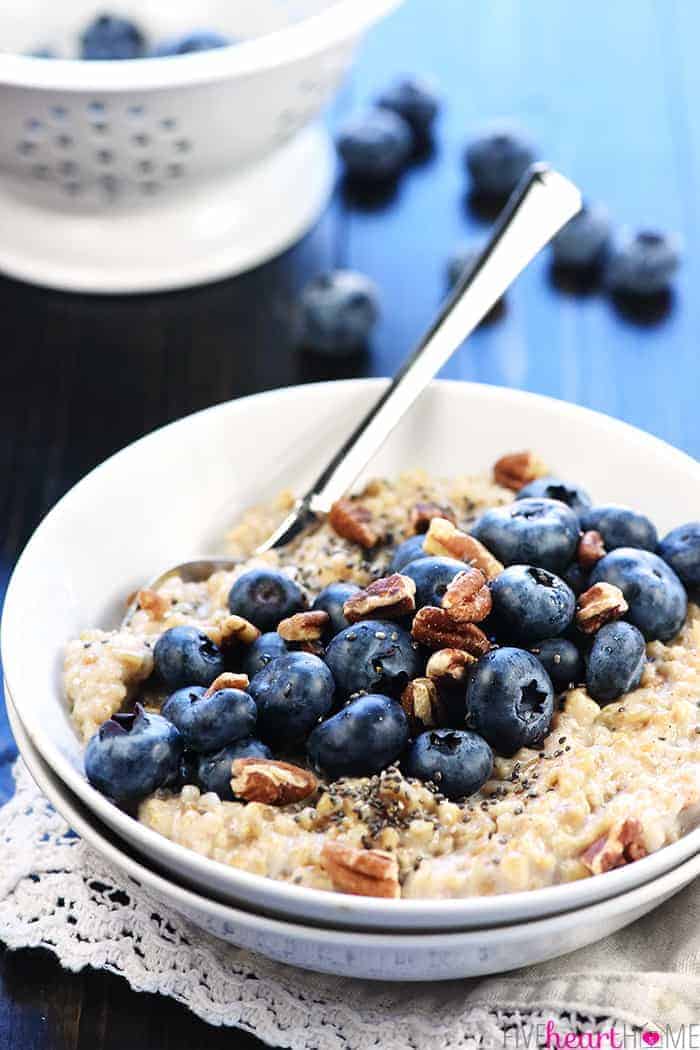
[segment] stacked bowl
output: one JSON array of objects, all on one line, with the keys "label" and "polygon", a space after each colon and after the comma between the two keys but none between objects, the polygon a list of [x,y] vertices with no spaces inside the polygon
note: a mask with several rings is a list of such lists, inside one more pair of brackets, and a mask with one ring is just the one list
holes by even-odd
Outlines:
[{"label": "stacked bowl", "polygon": [[[76,830],[118,870],[137,879],[157,897],[207,931],[248,949],[309,969],[368,978],[427,980],[500,972],[553,957],[597,940],[639,917],[690,882],[700,871],[700,829],[691,829],[676,842],[622,868],[571,883],[499,896],[442,900],[385,900],[314,890],[246,873],[209,859],[163,838],[102,797],[85,779],[82,747],[73,727],[61,687],[62,650],[88,624],[118,625],[126,597],[165,567],[217,549],[228,526],[245,509],[287,487],[301,493],[383,389],[385,380],[355,380],[278,390],[220,405],[173,423],[129,446],[94,470],[58,503],[38,528],[19,561],[8,590],[2,624],[2,654],[8,707],[20,751],[42,790]],[[625,424],[575,406],[516,391],[465,383],[436,382],[425,392],[369,467],[367,476],[392,476],[417,466],[439,476],[486,471],[505,450],[533,447],[563,476],[573,477],[603,501],[633,504],[666,529],[687,520],[700,502],[700,465],[675,449]]]}]

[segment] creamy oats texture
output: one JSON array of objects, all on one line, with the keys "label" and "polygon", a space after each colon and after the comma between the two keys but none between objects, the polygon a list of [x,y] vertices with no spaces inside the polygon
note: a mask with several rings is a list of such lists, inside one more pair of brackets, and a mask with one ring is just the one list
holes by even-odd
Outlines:
[{"label": "creamy oats texture", "polygon": [[[393,767],[376,776],[323,783],[309,800],[279,807],[256,802],[228,802],[188,785],[176,794],[163,789],[141,802],[137,819],[169,839],[203,855],[245,871],[309,887],[403,898],[454,898],[519,891],[576,880],[633,861],[672,842],[700,821],[700,610],[691,603],[686,623],[675,640],[647,645],[648,662],[639,688],[602,708],[579,687],[563,695],[542,750],[521,749],[511,758],[496,758],[493,775],[480,792],[461,802],[447,801],[431,787],[406,779]],[[153,668],[153,644],[164,630],[180,624],[197,624],[219,644],[232,629],[226,598],[236,576],[256,564],[274,565],[293,576],[311,598],[328,583],[344,579],[363,585],[385,574],[394,546],[413,533],[409,512],[422,501],[450,507],[459,526],[465,529],[485,507],[510,501],[511,493],[481,476],[437,481],[417,472],[394,481],[373,481],[354,500],[368,511],[382,542],[369,552],[337,534],[327,522],[310,530],[282,551],[251,559],[248,555],[292,505],[290,494],[248,513],[227,536],[228,551],[245,559],[234,572],[220,572],[198,585],[170,578],[157,593],[143,592],[141,606],[118,631],[88,630],[68,645],[65,658],[65,690],[77,731],[86,741],[105,720],[137,699],[155,710],[165,697],[147,683]]]}]

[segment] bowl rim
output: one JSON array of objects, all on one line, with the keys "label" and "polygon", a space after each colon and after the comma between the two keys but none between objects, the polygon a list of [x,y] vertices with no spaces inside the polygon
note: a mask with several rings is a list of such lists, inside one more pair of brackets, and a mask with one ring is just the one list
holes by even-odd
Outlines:
[{"label": "bowl rim", "polygon": [[217,49],[177,56],[149,57],[124,61],[64,59],[46,59],[28,55],[0,54],[0,86],[62,92],[68,91],[120,93],[201,85],[255,74],[304,60],[358,36],[401,4],[403,0],[337,0],[333,4],[313,15],[268,33]]},{"label": "bowl rim", "polygon": [[327,928],[279,918],[218,901],[183,885],[171,875],[167,877],[151,869],[144,860],[132,856],[129,844],[110,840],[118,837],[93,814],[82,800],[71,792],[34,747],[11,700],[8,706],[8,717],[20,754],[32,777],[51,803],[69,824],[95,850],[152,892],[164,891],[168,895],[216,913],[222,919],[244,920],[246,924],[284,935],[294,934],[324,941],[342,936],[350,946],[359,947],[369,942],[373,946],[396,946],[407,949],[453,945],[455,941],[480,943],[485,931],[495,932],[506,941],[518,935],[524,926],[536,926],[543,936],[556,935],[560,924],[567,919],[605,918],[624,899],[626,906],[633,907],[646,901],[652,888],[660,894],[676,885],[681,871],[690,867],[694,878],[700,876],[700,850],[655,879],[601,901],[536,919],[523,919],[505,926],[434,931],[380,931]]},{"label": "bowl rim", "polygon": [[[14,590],[37,537],[77,489],[98,473],[108,471],[113,460],[136,454],[143,443],[168,432],[194,418],[249,410],[253,403],[264,400],[293,401],[301,391],[321,399],[340,384],[349,391],[379,393],[390,380],[374,377],[308,384],[275,389],[213,405],[161,426],[122,448],[90,471],[55,504],[38,526],[18,560],[8,584],[0,627],[0,653],[7,687],[32,744],[57,775],[98,817],[145,855],[161,854],[164,863],[179,868],[184,864],[197,884],[210,885],[213,870],[227,886],[232,899],[245,900],[262,889],[276,900],[267,910],[285,913],[293,908],[302,913],[312,907],[344,913],[345,922],[391,926],[392,922],[447,928],[478,920],[484,897],[403,899],[387,901],[300,886],[245,872],[181,846],[128,816],[93,788],[42,730],[41,721],[30,704],[19,706],[11,678],[13,661],[7,642],[6,621],[12,614]],[[547,396],[505,387],[454,380],[435,380],[431,386],[459,392],[459,397],[495,399],[507,405],[528,404],[546,406],[572,418],[605,426],[611,431],[611,440],[623,430],[647,446],[649,454],[678,462],[700,481],[700,462],[648,433],[605,414]],[[670,844],[629,865],[605,873],[605,878],[592,880],[601,886],[595,895],[599,901],[622,891],[628,886],[657,877],[657,868],[668,868],[700,846],[700,825]],[[581,887],[591,885],[591,878],[490,897],[491,905],[496,900],[505,925],[516,911],[533,916],[571,909]]]}]

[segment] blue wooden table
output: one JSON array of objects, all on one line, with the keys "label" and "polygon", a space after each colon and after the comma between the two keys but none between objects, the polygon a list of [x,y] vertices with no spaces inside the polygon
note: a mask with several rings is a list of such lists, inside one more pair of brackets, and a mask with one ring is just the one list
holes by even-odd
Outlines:
[{"label": "blue wooden table", "polygon": [[[391,373],[432,316],[445,291],[445,262],[456,243],[485,236],[489,223],[470,198],[462,160],[465,142],[483,124],[506,117],[529,130],[543,155],[576,180],[590,200],[605,201],[619,226],[656,226],[682,232],[687,254],[671,300],[659,310],[630,316],[600,292],[562,289],[545,253],[520,278],[498,320],[481,328],[444,371],[448,376],[519,387],[574,401],[621,417],[698,456],[700,452],[698,341],[700,333],[700,62],[700,5],[693,0],[592,0],[583,5],[551,0],[408,0],[402,9],[370,35],[353,76],[328,118],[334,122],[366,102],[396,74],[418,70],[436,75],[446,97],[433,152],[414,165],[393,194],[368,199],[341,185],[317,227],[288,254],[244,277],[184,293],[129,299],[88,298],[49,293],[0,278],[0,586],[37,521],[64,491],[104,456],[165,421],[218,401],[280,385],[353,375]],[[121,980],[101,974],[65,975],[47,954],[0,953],[0,1046],[5,1050],[62,1050],[251,1047],[258,1044],[248,1036],[208,1029],[176,1005],[130,992]],[[367,272],[382,289],[383,315],[368,353],[340,361],[299,352],[291,340],[289,320],[294,297],[307,278],[335,265]],[[0,722],[0,795],[9,795],[14,748],[5,722]]]}]

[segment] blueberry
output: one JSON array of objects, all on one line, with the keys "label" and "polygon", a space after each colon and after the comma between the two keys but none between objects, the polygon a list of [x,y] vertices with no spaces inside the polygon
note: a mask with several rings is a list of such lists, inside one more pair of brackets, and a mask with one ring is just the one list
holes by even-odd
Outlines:
[{"label": "blueberry", "polygon": [[603,626],[596,634],[587,661],[586,684],[589,695],[599,703],[606,704],[637,687],[640,681],[645,663],[645,644],[643,636],[635,626],[624,622],[614,622]]},{"label": "blueberry", "polygon": [[228,598],[229,612],[243,617],[251,622],[263,632],[273,631],[282,620],[303,609],[305,605],[303,593],[297,584],[287,575],[273,569],[252,569],[242,574],[232,585]]},{"label": "blueberry", "polygon": [[553,257],[556,264],[574,269],[590,269],[599,265],[605,257],[610,244],[611,224],[608,210],[601,205],[584,205],[580,212],[572,218],[552,240]]},{"label": "blueberry", "polygon": [[201,29],[193,30],[181,35],[172,37],[157,44],[153,49],[151,53],[153,57],[162,57],[180,55],[217,49],[231,45],[234,41],[220,33],[212,30]]},{"label": "blueberry", "polygon": [[379,692],[399,697],[408,682],[421,674],[422,665],[418,650],[407,631],[393,623],[379,620],[365,620],[343,630],[331,640],[326,651],[325,658],[334,678],[340,697],[346,697],[363,692],[372,693]]},{"label": "blueberry", "polygon": [[535,150],[529,138],[520,131],[503,129],[488,132],[476,138],[468,145],[465,156],[465,161],[476,190],[486,194],[502,196],[511,193],[526,170],[535,161]]},{"label": "blueberry", "polygon": [[183,748],[183,741],[176,727],[159,715],[148,713],[137,703],[133,714],[116,714],[101,726],[88,742],[85,753],[85,769],[89,782],[102,793],[119,802],[132,802],[142,799],[174,778],[178,771]]},{"label": "blueberry", "polygon": [[640,630],[647,641],[658,639],[665,642],[670,640],[677,634],[684,622],[687,612],[687,597],[681,581],[671,567],[654,553],[631,548],[618,548],[605,556],[595,565],[590,578],[591,584],[606,582],[618,586],[623,592],[629,607],[626,618]]},{"label": "blueberry", "polygon": [[341,711],[315,728],[309,739],[307,750],[313,768],[332,779],[348,776],[368,776],[379,772],[397,760],[406,745],[409,735],[408,720],[401,706],[389,697],[379,694],[370,694],[350,702]]},{"label": "blueberry", "polygon": [[288,648],[286,644],[276,631],[262,634],[250,645],[246,648],[243,665],[243,671],[252,680],[257,674],[261,670],[275,658],[286,655]]},{"label": "blueberry", "polygon": [[483,738],[470,730],[438,729],[423,733],[413,742],[403,763],[403,769],[407,776],[434,783],[441,794],[451,799],[462,799],[477,792],[490,777],[493,769],[493,755],[489,746]]},{"label": "blueberry", "polygon": [[667,534],[659,544],[658,553],[662,558],[676,573],[691,595],[700,595],[700,520],[679,526]]},{"label": "blueberry", "polygon": [[567,639],[559,637],[555,637],[542,640],[532,647],[532,653],[536,656],[547,672],[557,693],[562,692],[582,682],[583,678],[583,662],[579,651],[575,644]]},{"label": "blueberry", "polygon": [[399,544],[395,550],[388,570],[392,573],[402,572],[405,566],[416,559],[430,556],[424,550],[425,535],[415,535]]},{"label": "blueberry", "polygon": [[412,150],[412,136],[410,127],[402,117],[388,110],[376,109],[348,120],[340,129],[336,141],[337,150],[349,177],[368,181],[394,179],[403,170]]},{"label": "blueberry", "polygon": [[655,552],[658,541],[657,529],[646,516],[629,508],[614,504],[590,507],[582,513],[580,520],[582,531],[596,530],[600,533],[607,551],[622,547],[632,547]]},{"label": "blueberry", "polygon": [[326,633],[328,637],[334,636],[350,625],[343,612],[344,603],[355,594],[359,593],[360,589],[357,585],[347,582],[337,582],[329,585],[322,590],[313,602],[312,609],[326,612],[331,620]]},{"label": "blueberry", "polygon": [[203,686],[191,686],[179,690],[169,696],[162,708],[161,714],[174,724],[180,732],[186,747],[198,752],[213,752],[234,741],[251,735],[255,728],[257,717],[256,703],[249,694],[241,690],[228,688],[220,689],[208,696]]},{"label": "blueberry", "polygon": [[424,141],[429,138],[431,127],[439,109],[439,96],[436,88],[432,81],[425,77],[409,76],[396,81],[383,91],[377,99],[378,106],[398,114],[410,127],[417,142]]},{"label": "blueberry", "polygon": [[212,754],[200,756],[197,773],[197,781],[200,788],[203,792],[214,792],[223,800],[232,801],[234,797],[230,784],[232,777],[232,765],[235,759],[242,758],[260,758],[271,759],[273,755],[270,749],[257,739],[246,738],[237,741]]},{"label": "blueberry", "polygon": [[175,792],[179,792],[185,786],[189,785],[198,786],[198,771],[200,755],[193,751],[185,750],[182,754],[175,774],[165,782],[164,786]]},{"label": "blueberry", "polygon": [[469,567],[463,562],[451,558],[430,556],[420,558],[408,564],[402,569],[402,573],[414,580],[416,587],[415,601],[417,610],[427,605],[439,607],[449,584],[459,572],[465,571]]},{"label": "blueberry", "polygon": [[467,686],[467,705],[470,724],[499,754],[510,756],[522,747],[532,747],[541,743],[549,730],[554,708],[554,691],[552,683],[541,662],[532,654],[516,648],[504,647],[491,651],[479,660],[473,670]]},{"label": "blueberry", "polygon": [[571,509],[560,501],[541,498],[524,498],[507,505],[488,509],[471,528],[472,535],[478,539],[505,565],[518,564],[531,564],[559,574],[572,562],[578,543],[580,530],[577,517]]},{"label": "blueberry", "polygon": [[250,683],[249,690],[257,705],[258,711],[258,735],[275,747],[288,750],[303,742],[316,724],[331,709],[335,687],[332,675],[325,663],[317,656],[303,652],[291,652],[272,661],[263,668]]},{"label": "blueberry", "polygon": [[85,60],[124,60],[142,57],[145,47],[145,38],[138,26],[126,19],[106,14],[95,19],[84,31],[81,37],[81,58]]},{"label": "blueberry", "polygon": [[377,288],[370,279],[359,273],[347,270],[337,270],[319,276],[306,285],[301,294],[299,304],[299,341],[309,348],[320,352],[335,353],[350,353],[363,348],[379,316],[379,297]]},{"label": "blueberry", "polygon": [[208,686],[224,671],[225,667],[223,654],[216,644],[202,631],[192,626],[177,626],[164,632],[158,640],[154,650],[154,660],[155,670],[170,692],[188,686],[197,685]]},{"label": "blueberry", "polygon": [[563,633],[574,619],[576,600],[574,593],[561,578],[541,568],[525,565],[514,565],[505,569],[491,582],[491,591],[495,620],[510,640],[530,645],[541,640]]},{"label": "blueberry", "polygon": [[589,573],[577,562],[572,562],[563,572],[561,576],[577,597],[589,588]]},{"label": "blueberry", "polygon": [[588,492],[576,484],[564,481],[552,476],[547,476],[536,479],[523,487],[517,493],[514,499],[519,500],[535,497],[561,501],[572,509],[578,516],[593,504]]},{"label": "blueberry", "polygon": [[667,289],[680,264],[681,252],[681,242],[677,235],[651,230],[642,230],[633,235],[627,235],[611,256],[606,273],[607,282],[613,290],[635,296],[655,295]]}]

